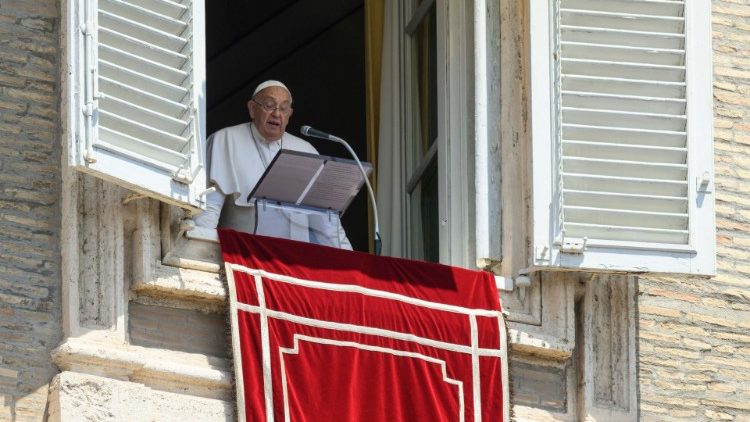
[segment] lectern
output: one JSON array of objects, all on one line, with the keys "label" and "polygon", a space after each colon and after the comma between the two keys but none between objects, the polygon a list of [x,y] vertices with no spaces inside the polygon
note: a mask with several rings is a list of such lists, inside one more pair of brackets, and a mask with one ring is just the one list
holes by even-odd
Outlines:
[{"label": "lectern", "polygon": [[[274,158],[246,200],[255,205],[255,226],[252,233],[270,236],[340,247],[340,218],[364,184],[364,178],[356,161],[340,158],[282,149]],[[370,163],[362,163],[366,173],[370,175],[372,168]]]}]

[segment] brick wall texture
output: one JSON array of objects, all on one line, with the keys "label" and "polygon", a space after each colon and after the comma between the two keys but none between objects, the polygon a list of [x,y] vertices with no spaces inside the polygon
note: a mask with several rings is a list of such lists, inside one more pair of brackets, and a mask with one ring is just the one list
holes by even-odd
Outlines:
[{"label": "brick wall texture", "polygon": [[58,372],[50,360],[50,351],[61,341],[60,272],[60,199],[59,74],[59,3],[55,0],[0,0],[0,420],[41,420],[45,411],[49,380]]},{"label": "brick wall texture", "polygon": [[710,279],[669,279],[643,278],[639,279],[638,322],[640,416],[642,420],[669,421],[750,421],[750,0],[713,0],[714,97],[715,117],[714,122],[717,222],[717,277]]}]

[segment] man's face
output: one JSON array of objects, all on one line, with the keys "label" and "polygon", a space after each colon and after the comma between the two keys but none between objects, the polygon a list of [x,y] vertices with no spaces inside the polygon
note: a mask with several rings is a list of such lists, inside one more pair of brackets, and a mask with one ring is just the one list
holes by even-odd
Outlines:
[{"label": "man's face", "polygon": [[[285,89],[277,86],[273,86],[264,89],[248,102],[248,110],[251,118],[261,135],[268,141],[275,141],[281,138],[292,114],[291,101],[290,93]],[[265,109],[270,107],[271,111]]]}]

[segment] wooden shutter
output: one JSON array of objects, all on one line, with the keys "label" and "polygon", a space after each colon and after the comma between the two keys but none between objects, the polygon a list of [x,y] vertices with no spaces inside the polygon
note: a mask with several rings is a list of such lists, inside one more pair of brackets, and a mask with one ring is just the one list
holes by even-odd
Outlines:
[{"label": "wooden shutter", "polygon": [[76,133],[69,153],[77,168],[164,201],[191,208],[201,208],[200,192],[205,189],[205,174],[203,162],[205,93],[204,88],[204,17],[202,0],[89,0],[72,7],[70,33],[78,35],[70,45],[71,68],[74,73],[69,82],[72,92],[70,117]]},{"label": "wooden shutter", "polygon": [[[536,80],[532,82],[532,101],[542,103],[534,105],[532,130],[534,139],[535,265],[637,271],[660,271],[686,273],[713,273],[714,230],[712,178],[710,7],[702,2],[663,0],[560,0],[551,2],[547,12],[532,11],[532,51],[532,72],[544,73],[547,86]],[[545,29],[546,39],[534,34],[534,21]],[[542,234],[536,223],[545,220]],[[538,166],[550,166],[538,173]],[[539,178],[546,173],[550,179]]]}]

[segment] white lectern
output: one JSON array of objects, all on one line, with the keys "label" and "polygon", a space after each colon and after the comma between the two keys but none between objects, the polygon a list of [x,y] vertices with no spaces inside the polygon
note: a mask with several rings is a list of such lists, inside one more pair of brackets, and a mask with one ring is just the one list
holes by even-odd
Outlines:
[{"label": "white lectern", "polygon": [[[340,158],[282,149],[274,158],[246,200],[255,204],[256,219],[253,233],[339,247],[340,218],[364,184],[364,178],[356,161]],[[372,168],[370,163],[362,163],[366,173],[370,175]]]}]

